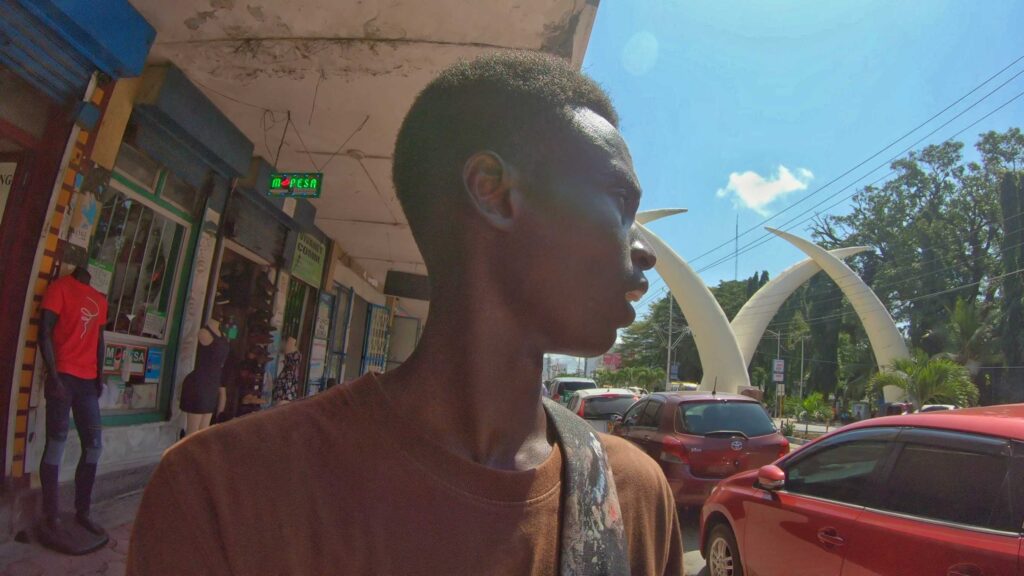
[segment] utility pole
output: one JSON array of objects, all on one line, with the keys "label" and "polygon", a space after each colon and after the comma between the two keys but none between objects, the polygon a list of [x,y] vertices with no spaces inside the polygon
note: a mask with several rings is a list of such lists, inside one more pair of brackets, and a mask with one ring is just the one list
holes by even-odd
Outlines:
[{"label": "utility pole", "polygon": [[804,396],[804,340],[805,340],[804,336],[801,336],[801,354],[800,377],[800,389],[799,393],[802,400]]},{"label": "utility pole", "polygon": [[672,345],[672,332],[673,310],[674,299],[670,291],[668,299],[669,315],[667,347],[666,376],[666,390],[669,389],[671,382],[671,367]]}]

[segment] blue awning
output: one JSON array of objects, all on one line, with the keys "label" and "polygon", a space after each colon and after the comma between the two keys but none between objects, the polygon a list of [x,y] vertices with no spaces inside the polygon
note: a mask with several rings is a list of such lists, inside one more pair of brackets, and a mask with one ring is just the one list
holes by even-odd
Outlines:
[{"label": "blue awning", "polygon": [[156,31],[126,0],[0,0],[0,12],[3,16],[4,26],[0,28],[0,62],[11,69],[52,98],[60,102],[69,102],[80,97],[93,71],[97,69],[114,78],[138,75],[142,70]]}]

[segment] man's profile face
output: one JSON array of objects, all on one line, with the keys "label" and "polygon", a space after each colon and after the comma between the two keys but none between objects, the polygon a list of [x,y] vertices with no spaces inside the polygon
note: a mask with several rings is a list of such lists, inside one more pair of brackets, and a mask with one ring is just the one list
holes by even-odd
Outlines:
[{"label": "man's profile face", "polygon": [[513,252],[524,265],[513,273],[519,278],[509,283],[519,292],[510,296],[526,305],[540,332],[546,336],[548,351],[594,356],[604,352],[614,343],[617,328],[629,325],[636,318],[630,299],[637,299],[648,287],[642,271],[653,266],[654,259],[647,249],[631,243],[634,238],[632,228],[641,193],[627,146],[616,128],[589,108],[571,111],[572,129],[555,128],[546,149],[556,151],[537,160],[535,169],[523,179],[525,206],[511,237]]}]

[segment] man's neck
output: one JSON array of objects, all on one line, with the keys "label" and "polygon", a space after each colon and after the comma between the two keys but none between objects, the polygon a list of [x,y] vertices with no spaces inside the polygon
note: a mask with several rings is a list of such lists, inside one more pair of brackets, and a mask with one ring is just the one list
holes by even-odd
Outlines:
[{"label": "man's neck", "polygon": [[550,454],[553,435],[549,434],[546,417],[540,401],[540,392],[543,352],[510,311],[486,299],[469,297],[456,303],[433,302],[424,333],[414,354],[398,369],[381,377],[382,384],[398,411],[448,449],[475,462],[498,469],[521,470],[536,468]]}]

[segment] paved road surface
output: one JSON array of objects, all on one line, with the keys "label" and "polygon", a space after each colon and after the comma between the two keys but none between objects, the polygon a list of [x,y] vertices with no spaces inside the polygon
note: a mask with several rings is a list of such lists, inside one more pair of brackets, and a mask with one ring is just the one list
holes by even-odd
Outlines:
[{"label": "paved road surface", "polygon": [[[106,547],[94,553],[80,557],[68,557],[49,551],[35,542],[27,544],[12,542],[0,545],[0,576],[124,576],[126,557],[132,522],[141,498],[141,493],[135,493],[115,500],[96,504],[93,513],[97,520],[109,530],[110,541]],[[699,511],[694,510],[683,513],[680,517],[683,531],[685,576],[707,576],[704,561],[698,549]]]}]

